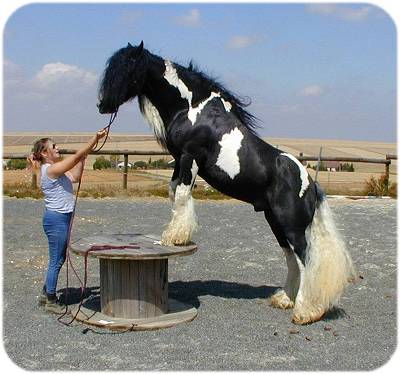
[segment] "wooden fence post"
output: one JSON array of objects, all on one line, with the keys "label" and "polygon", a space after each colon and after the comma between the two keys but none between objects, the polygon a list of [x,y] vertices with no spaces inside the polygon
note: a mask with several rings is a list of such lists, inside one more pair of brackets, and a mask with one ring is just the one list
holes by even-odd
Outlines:
[{"label": "wooden fence post", "polygon": [[127,189],[127,184],[128,166],[128,154],[124,154],[124,163],[123,180],[123,189]]},{"label": "wooden fence post", "polygon": [[385,165],[385,193],[386,197],[388,195],[389,185],[390,166],[391,161],[389,155],[386,155],[386,160],[388,160],[388,161]]},{"label": "wooden fence post", "polygon": [[315,182],[319,181],[318,180],[318,175],[321,163],[322,147],[321,145],[319,152],[318,160],[317,165],[315,176]]}]

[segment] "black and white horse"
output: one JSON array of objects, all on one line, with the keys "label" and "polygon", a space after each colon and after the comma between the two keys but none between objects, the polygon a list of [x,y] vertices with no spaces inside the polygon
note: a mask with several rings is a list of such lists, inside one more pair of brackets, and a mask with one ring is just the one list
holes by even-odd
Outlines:
[{"label": "black and white horse", "polygon": [[339,234],[336,229],[323,193],[318,185],[312,181],[303,165],[293,156],[277,149],[263,141],[256,135],[254,117],[245,110],[245,104],[221,85],[195,68],[190,64],[187,68],[155,55],[144,49],[143,42],[137,48],[129,44],[112,55],[107,64],[100,87],[98,108],[101,113],[113,113],[124,103],[138,96],[140,110],[153,129],[158,142],[172,154],[175,160],[175,167],[170,184],[170,196],[173,203],[172,219],[162,236],[163,244],[176,245],[188,243],[197,226],[191,193],[197,174],[210,185],[225,194],[253,205],[255,210],[263,212],[286,257],[288,272],[285,286],[271,297],[271,305],[280,308],[294,308],[292,322],[303,324],[319,320],[337,301],[353,273],[352,261]]}]

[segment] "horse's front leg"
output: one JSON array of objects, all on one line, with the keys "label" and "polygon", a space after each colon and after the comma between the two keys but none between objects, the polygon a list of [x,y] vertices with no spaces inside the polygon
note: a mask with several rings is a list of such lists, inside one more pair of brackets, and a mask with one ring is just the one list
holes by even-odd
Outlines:
[{"label": "horse's front leg", "polygon": [[193,157],[188,154],[183,154],[178,162],[180,163],[175,168],[173,176],[171,181],[169,190],[171,199],[173,203],[172,212],[172,218],[166,229],[162,235],[162,244],[167,245],[184,245],[190,242],[193,234],[197,227],[197,221],[194,209],[193,199],[191,193],[198,170],[197,164]]},{"label": "horse's front leg", "polygon": [[175,160],[175,164],[174,171],[169,184],[169,197],[171,202],[174,203],[175,199],[175,194],[176,190],[179,180],[180,165],[180,161],[179,160]]}]

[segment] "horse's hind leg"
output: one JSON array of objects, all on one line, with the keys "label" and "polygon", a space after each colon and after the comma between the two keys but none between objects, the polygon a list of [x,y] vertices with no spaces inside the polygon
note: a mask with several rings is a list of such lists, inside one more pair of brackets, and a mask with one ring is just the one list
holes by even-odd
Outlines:
[{"label": "horse's hind leg", "polygon": [[172,214],[172,218],[166,229],[162,235],[162,243],[165,245],[184,245],[190,242],[193,233],[197,227],[197,221],[194,209],[193,199],[192,198],[191,193],[198,170],[196,162],[190,155],[185,154],[176,162],[179,162],[179,166],[175,171],[170,186],[170,197],[173,202]]},{"label": "horse's hind leg", "polygon": [[301,276],[299,289],[294,308],[292,322],[299,324],[307,324],[320,320],[326,312],[336,304],[339,298],[349,281],[354,275],[354,270],[350,256],[346,249],[344,242],[336,228],[326,202],[322,202],[315,212],[312,222],[304,233],[296,233],[291,241],[294,245],[296,254],[301,261]]},{"label": "horse's hind leg", "polygon": [[283,231],[270,211],[265,211],[264,213],[267,220],[285,255],[288,271],[284,288],[280,289],[271,296],[270,301],[271,305],[278,308],[285,309],[293,308],[295,303],[296,296],[299,288],[300,278],[299,266],[294,252],[285,236]]},{"label": "horse's hind leg", "polygon": [[313,269],[309,259],[307,263],[305,262],[306,252],[310,250],[304,234],[300,234],[294,235],[293,239],[294,250],[300,271],[300,277],[299,288],[293,312],[292,322],[299,324],[308,324],[320,320],[326,311],[326,308],[318,302],[319,297],[316,298],[312,297],[315,287],[315,283],[319,281],[318,275],[316,272],[321,270]]},{"label": "horse's hind leg", "polygon": [[283,308],[286,305],[285,296],[291,300],[290,307],[293,308],[293,314],[292,321],[297,324],[305,324],[314,322],[320,320],[326,311],[326,307],[322,304],[318,302],[319,296],[314,298],[315,283],[321,281],[322,277],[317,274],[320,270],[314,269],[309,260],[306,264],[306,256],[309,249],[306,238],[305,232],[292,230],[289,234],[288,229],[286,233],[288,239],[285,240],[289,243],[290,250],[284,249],[288,265],[289,270],[284,291],[286,295],[280,295],[279,290],[272,298],[271,305]]}]

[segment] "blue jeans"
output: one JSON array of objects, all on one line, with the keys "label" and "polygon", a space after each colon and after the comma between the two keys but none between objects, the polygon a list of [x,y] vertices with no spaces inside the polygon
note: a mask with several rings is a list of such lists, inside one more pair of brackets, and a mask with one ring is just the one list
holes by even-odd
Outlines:
[{"label": "blue jeans", "polygon": [[47,294],[55,294],[56,292],[58,277],[60,270],[66,259],[66,252],[68,241],[69,227],[72,216],[72,213],[62,213],[46,210],[43,217],[43,227],[48,239],[49,251],[49,261],[45,284]]}]

